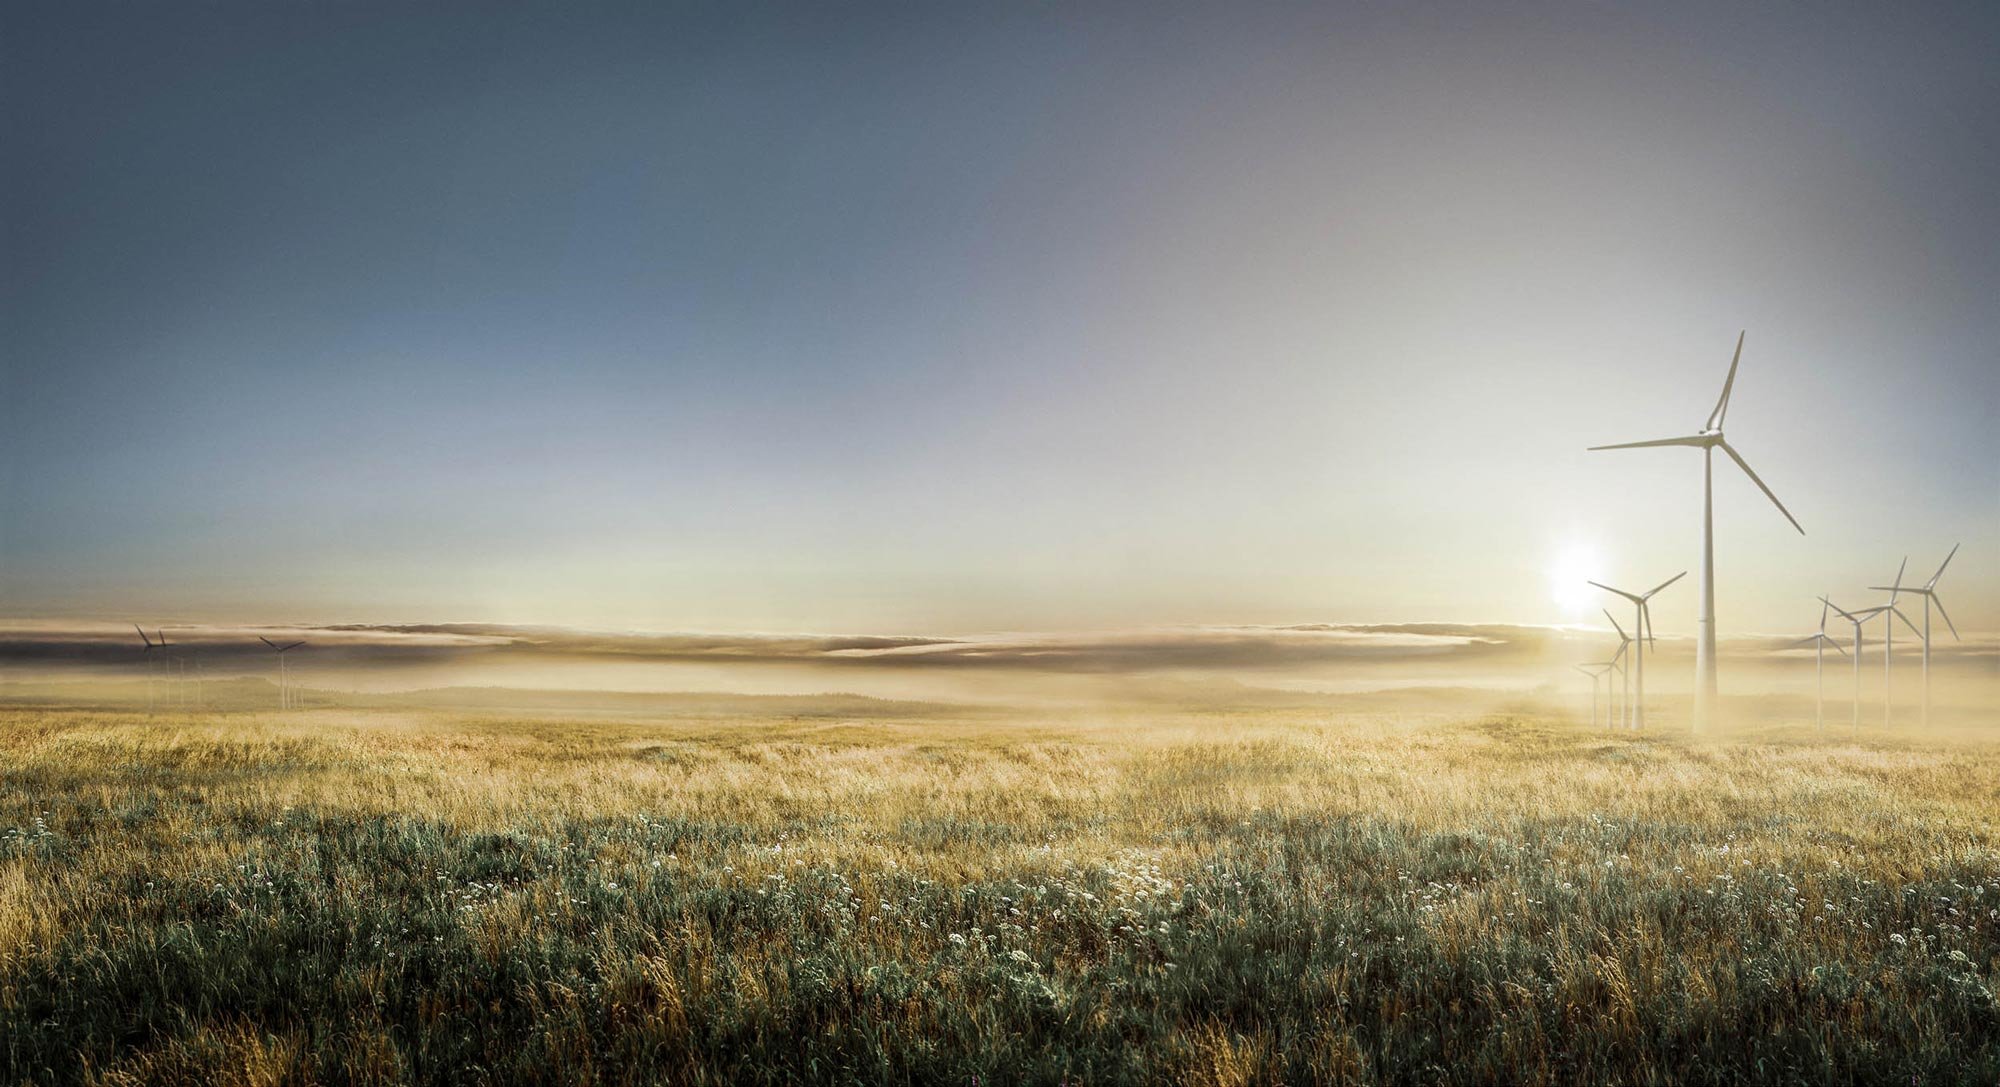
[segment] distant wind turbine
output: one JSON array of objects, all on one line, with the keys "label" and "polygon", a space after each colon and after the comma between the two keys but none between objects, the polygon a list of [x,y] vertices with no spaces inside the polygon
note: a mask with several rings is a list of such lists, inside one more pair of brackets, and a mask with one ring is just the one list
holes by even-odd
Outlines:
[{"label": "distant wind turbine", "polygon": [[[1596,662],[1589,664],[1575,666],[1577,670],[1591,677],[1592,681],[1592,706],[1591,725],[1594,729],[1598,723],[1599,682],[1613,667],[1613,662]],[[1609,712],[1606,716],[1607,728],[1609,724]]]},{"label": "distant wind turbine", "polygon": [[1851,613],[1834,604],[1827,597],[1821,596],[1822,602],[1851,623],[1853,628],[1853,672],[1854,682],[1852,726],[1858,731],[1861,703],[1861,668],[1863,649],[1863,625],[1887,609],[1883,607],[1864,609]]},{"label": "distant wind turbine", "polygon": [[[185,670],[183,657],[175,653],[169,653],[162,659],[163,683],[163,690],[166,700],[177,706],[185,706]],[[163,627],[156,629],[157,647],[161,649],[168,649],[169,645]]]},{"label": "distant wind turbine", "polygon": [[1648,602],[1657,593],[1686,575],[1684,570],[1642,594],[1635,594],[1593,581],[1587,583],[1622,597],[1635,604],[1635,623],[1634,638],[1639,644],[1635,652],[1637,666],[1634,685],[1634,695],[1631,711],[1632,729],[1640,732],[1645,728],[1644,706],[1644,676],[1645,642],[1656,640],[1651,637],[1652,627]]},{"label": "distant wind turbine", "polygon": [[303,640],[281,646],[261,636],[258,639],[277,654],[280,666],[279,696],[281,709],[291,709],[291,700],[285,654],[306,644]]},{"label": "distant wind turbine", "polygon": [[1899,618],[1915,633],[1922,634],[1909,619],[1895,606],[1900,593],[1905,591],[1900,583],[1907,566],[1907,556],[1905,556],[1891,587],[1878,587],[1890,593],[1888,604],[1881,610],[1885,612],[1884,663],[1884,729],[1891,727],[1893,706],[1891,675],[1893,659],[1893,640],[1894,624],[1887,616]]},{"label": "distant wind turbine", "polygon": [[1803,536],[1803,529],[1740,454],[1724,438],[1723,426],[1745,337],[1741,333],[1722,393],[1703,428],[1695,435],[1591,447],[1591,451],[1662,446],[1691,446],[1703,450],[1704,478],[1701,564],[1700,569],[1695,703],[1693,726],[1698,730],[1714,723],[1718,698],[1716,633],[1715,626],[1712,488],[1712,452],[1719,446],[1748,476]]},{"label": "distant wind turbine", "polygon": [[[206,705],[198,643],[184,643],[180,647],[182,652],[174,654],[169,662],[175,673],[176,703],[184,707],[189,704],[189,673],[193,673],[193,705],[198,709]],[[164,628],[160,629],[161,644],[165,644]]]},{"label": "distant wind turbine", "polygon": [[155,693],[154,676],[157,669],[154,651],[165,648],[166,644],[163,629],[159,634],[160,641],[156,642],[135,622],[135,629],[141,636],[144,643],[143,652],[148,674],[147,680],[148,710],[149,714],[155,712]]},{"label": "distant wind turbine", "polygon": [[1604,613],[1613,626],[1620,639],[1620,644],[1612,659],[1612,663],[1616,665],[1621,678],[1623,691],[1621,697],[1615,701],[1615,712],[1621,713],[1620,720],[1624,720],[1623,713],[1628,712],[1631,701],[1631,662],[1628,655],[1635,640],[1623,631],[1622,627],[1606,608]]},{"label": "distant wind turbine", "polygon": [[1900,587],[1900,570],[1895,586],[1891,587],[1892,601],[1898,592],[1922,595],[1925,604],[1924,623],[1921,633],[1923,644],[1923,683],[1922,724],[1928,726],[1930,718],[1931,690],[1930,679],[1930,613],[1933,602],[1944,618],[1955,640],[1959,640],[1959,635],[1935,590],[1936,585],[1960,546],[1956,544],[1930,580],[1922,588]]},{"label": "distant wind turbine", "polygon": [[[1822,597],[1823,609],[1818,631],[1814,634],[1798,641],[1794,645],[1814,644],[1816,651],[1816,728],[1820,731],[1824,731],[1823,704],[1823,649],[1830,645],[1843,655],[1847,655],[1837,641],[1826,634],[1825,629],[1829,609],[1833,606]],[[1859,634],[1859,629],[1857,625],[1857,641]]]}]

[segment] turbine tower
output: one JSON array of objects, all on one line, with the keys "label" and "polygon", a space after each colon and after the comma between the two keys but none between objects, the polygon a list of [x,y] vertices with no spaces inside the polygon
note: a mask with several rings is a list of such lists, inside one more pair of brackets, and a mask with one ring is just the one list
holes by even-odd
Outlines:
[{"label": "turbine tower", "polygon": [[1634,594],[1593,581],[1587,583],[1622,597],[1635,604],[1635,624],[1634,639],[1640,643],[1635,654],[1637,665],[1635,677],[1633,702],[1631,708],[1631,728],[1635,731],[1642,731],[1645,725],[1644,710],[1644,676],[1645,642],[1657,640],[1651,637],[1652,626],[1649,609],[1649,601],[1653,596],[1685,575],[1685,570],[1642,594]]},{"label": "turbine tower", "polygon": [[[1922,588],[1900,587],[1900,572],[1895,586],[1890,588],[1893,600],[1896,592],[1908,592],[1923,597],[1925,606],[1923,627],[1920,633],[1923,644],[1923,681],[1922,724],[1928,727],[1930,716],[1931,691],[1930,678],[1930,613],[1933,602],[1946,622],[1955,640],[1959,640],[1958,633],[1935,590],[1935,586],[1960,546],[1956,544],[1930,580]],[[1878,590],[1884,587],[1870,587]]]},{"label": "turbine tower", "polygon": [[1714,592],[1714,564],[1712,499],[1713,451],[1719,446],[1764,493],[1802,536],[1803,529],[1740,454],[1724,438],[1723,427],[1745,336],[1741,333],[1721,395],[1702,429],[1695,435],[1591,447],[1591,451],[1662,446],[1689,446],[1703,450],[1703,483],[1702,550],[1698,591],[1699,599],[1695,699],[1693,726],[1696,730],[1713,725],[1717,709],[1718,691]]},{"label": "turbine tower", "polygon": [[298,641],[281,646],[261,636],[258,639],[277,654],[280,666],[279,697],[281,710],[291,708],[291,702],[285,653],[307,644],[303,641]]},{"label": "turbine tower", "polygon": [[1810,643],[1815,645],[1816,655],[1816,730],[1824,732],[1823,706],[1823,649],[1830,645],[1843,655],[1847,655],[1837,641],[1826,634],[1825,627],[1831,605],[1822,598],[1823,604],[1822,616],[1817,632],[1792,644],[1796,646]]}]

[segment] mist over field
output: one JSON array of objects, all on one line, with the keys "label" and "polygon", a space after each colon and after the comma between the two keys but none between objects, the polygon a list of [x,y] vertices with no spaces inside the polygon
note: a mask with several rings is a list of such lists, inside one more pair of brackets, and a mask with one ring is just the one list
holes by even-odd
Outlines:
[{"label": "mist over field", "polygon": [[[1618,645],[1608,631],[1577,627],[1430,623],[1201,627],[1050,634],[1007,633],[948,637],[632,633],[478,624],[229,627],[186,624],[167,629],[207,683],[274,677],[275,660],[257,638],[308,643],[287,658],[294,682],[325,697],[448,688],[514,688],[571,692],[570,705],[585,706],[590,692],[801,695],[843,692],[879,698],[1054,707],[1070,704],[1245,705],[1409,688],[1466,689],[1498,697],[1526,692],[1588,698],[1589,681],[1569,671],[1573,661],[1606,659]],[[0,699],[83,697],[127,703],[144,696],[139,640],[128,625],[0,623]],[[1778,696],[1792,703],[1815,688],[1812,652],[1794,637],[1739,637],[1724,642],[1730,694],[1745,699]],[[1991,706],[2000,694],[2000,638],[1977,635],[1933,647],[1934,699],[1953,712]],[[1687,640],[1664,636],[1649,655],[1648,690],[1664,699],[1687,694],[1692,647]],[[1855,689],[1847,658],[1827,650],[1828,698],[1842,705]],[[1880,649],[1871,630],[1860,679],[1865,700],[1880,699]],[[1918,654],[1907,638],[1896,651],[1906,697],[1913,694]]]}]

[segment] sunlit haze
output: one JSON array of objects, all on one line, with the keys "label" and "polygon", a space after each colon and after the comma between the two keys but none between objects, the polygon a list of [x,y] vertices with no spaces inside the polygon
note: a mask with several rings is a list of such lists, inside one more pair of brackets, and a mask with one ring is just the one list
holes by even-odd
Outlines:
[{"label": "sunlit haze", "polygon": [[[1748,329],[1729,437],[1806,528],[1802,537],[1719,456],[1715,506],[1720,624],[1727,635],[1809,633],[1823,592],[1869,598],[1905,555],[1923,578],[1960,542],[1948,601],[1961,632],[2000,631],[2000,83],[2000,18],[1984,5],[1939,14],[1776,5],[1311,7],[651,7],[608,19],[448,5],[16,5],[0,35],[5,341],[0,401],[0,614],[20,624],[539,624],[614,631],[952,635],[1376,623],[1605,624],[1588,578],[1646,587],[1698,564],[1701,456],[1681,448],[1585,453],[1585,446],[1693,433],[1714,405],[1739,331]],[[1663,639],[1693,632],[1693,577],[1655,611]]]}]

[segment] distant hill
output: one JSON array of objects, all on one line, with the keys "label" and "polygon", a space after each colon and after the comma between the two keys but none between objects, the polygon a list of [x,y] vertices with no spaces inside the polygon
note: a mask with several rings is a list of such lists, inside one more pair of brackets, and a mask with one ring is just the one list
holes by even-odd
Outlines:
[{"label": "distant hill", "polygon": [[[567,713],[697,717],[931,717],[981,714],[982,708],[950,703],[883,699],[842,692],[802,695],[763,695],[705,692],[631,692],[491,687],[445,687],[399,692],[358,692],[295,688],[293,693],[306,709],[423,709],[480,712]],[[131,711],[149,706],[148,685],[142,680],[86,682],[0,682],[0,705]],[[200,704],[214,712],[250,712],[276,709],[277,686],[261,678],[204,681],[200,689]],[[179,690],[155,683],[150,703],[162,709],[193,709],[197,693],[192,683]]]}]

